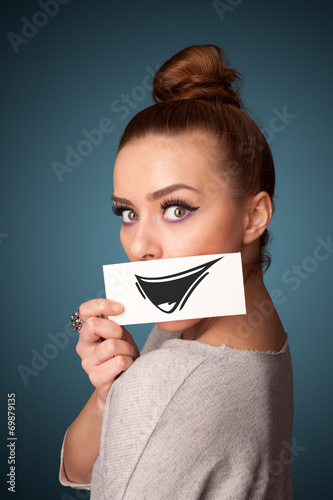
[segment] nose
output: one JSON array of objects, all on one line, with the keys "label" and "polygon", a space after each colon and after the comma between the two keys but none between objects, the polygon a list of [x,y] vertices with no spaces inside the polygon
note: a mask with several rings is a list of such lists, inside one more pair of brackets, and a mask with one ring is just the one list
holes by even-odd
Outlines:
[{"label": "nose", "polygon": [[163,253],[161,239],[156,228],[151,220],[146,220],[140,219],[135,225],[135,230],[130,245],[130,249],[132,256],[135,260],[143,260],[158,259],[162,257]]}]

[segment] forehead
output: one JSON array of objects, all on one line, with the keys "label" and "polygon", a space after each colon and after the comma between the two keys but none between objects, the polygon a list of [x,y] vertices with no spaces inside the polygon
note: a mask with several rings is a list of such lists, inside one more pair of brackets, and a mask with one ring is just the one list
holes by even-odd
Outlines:
[{"label": "forehead", "polygon": [[205,178],[214,171],[214,159],[210,152],[214,146],[214,138],[205,133],[195,132],[170,136],[164,135],[151,134],[142,138],[133,140],[121,149],[117,156],[114,171],[114,184],[122,184],[130,179],[137,179],[139,183],[144,179],[145,183],[156,185],[170,181],[185,182],[190,180],[204,183]]}]

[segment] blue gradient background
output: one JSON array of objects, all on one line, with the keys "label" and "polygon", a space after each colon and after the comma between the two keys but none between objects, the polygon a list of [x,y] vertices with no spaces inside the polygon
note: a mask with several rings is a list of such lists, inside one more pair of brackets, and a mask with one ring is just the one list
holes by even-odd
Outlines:
[{"label": "blue gradient background", "polygon": [[[330,3],[243,1],[220,20],[212,2],[187,0],[160,4],[149,2],[70,1],[15,54],[7,36],[8,31],[21,34],[23,15],[30,20],[40,8],[37,1],[15,1],[2,4],[1,27],[2,39],[1,202],[0,246],[1,266],[1,321],[2,411],[5,415],[7,392],[17,392],[17,499],[87,498],[89,494],[62,487],[58,481],[59,453],[64,432],[83,406],[93,390],[75,351],[76,339],[65,334],[69,344],[24,384],[16,368],[20,363],[31,368],[32,348],[40,352],[50,342],[49,333],[64,332],[71,313],[83,301],[103,295],[102,265],[127,260],[119,240],[120,221],[111,213],[112,173],[118,141],[125,126],[135,113],[153,103],[149,94],[141,101],[132,99],[133,109],[127,105],[127,117],[110,109],[112,103],[142,84],[147,65],[154,70],[176,52],[191,44],[214,43],[225,49],[231,65],[244,74],[243,99],[260,127],[268,127],[275,109],[297,115],[270,143],[275,160],[277,176],[276,212],[270,227],[274,236],[271,248],[274,261],[265,278],[268,290],[280,289],[285,299],[277,308],[289,337],[294,373],[295,408],[293,437],[298,446],[306,447],[293,462],[295,499],[326,498],[331,490],[332,410],[332,326],[331,317],[333,256],[318,264],[317,270],[301,280],[296,291],[281,278],[284,273],[314,254],[317,236],[325,239],[332,234],[332,155],[331,151],[332,79],[331,53],[332,37]],[[84,138],[81,131],[95,129],[102,118],[110,118],[116,128],[60,182],[51,166],[53,161],[64,163],[67,144],[74,148]],[[141,350],[151,325],[141,325],[130,329]],[[1,470],[8,472],[5,421],[2,428]],[[2,475],[1,498],[10,497]]]}]

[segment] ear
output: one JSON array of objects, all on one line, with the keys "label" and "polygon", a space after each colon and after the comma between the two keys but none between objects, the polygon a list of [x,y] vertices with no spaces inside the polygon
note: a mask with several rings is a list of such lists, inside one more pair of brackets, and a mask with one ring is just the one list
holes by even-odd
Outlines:
[{"label": "ear", "polygon": [[251,243],[260,237],[267,227],[272,217],[272,203],[270,197],[267,192],[263,191],[250,198],[246,206],[244,223],[243,244],[247,244]]}]

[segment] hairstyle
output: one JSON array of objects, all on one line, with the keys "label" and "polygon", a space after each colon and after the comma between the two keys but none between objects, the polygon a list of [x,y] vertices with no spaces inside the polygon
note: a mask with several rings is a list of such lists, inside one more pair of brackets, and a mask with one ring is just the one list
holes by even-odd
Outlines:
[{"label": "hairstyle", "polygon": [[[188,132],[206,132],[213,139],[212,146],[209,142],[209,151],[216,163],[217,169],[228,183],[234,200],[241,204],[250,197],[262,191],[266,191],[270,197],[274,211],[275,172],[272,154],[266,139],[258,127],[247,113],[241,100],[239,88],[233,82],[242,80],[243,75],[237,71],[228,67],[224,51],[214,44],[194,45],[181,50],[163,64],[157,71],[154,77],[152,94],[155,104],[137,113],[128,124],[121,137],[117,153],[130,142],[150,134],[158,134],[166,136],[175,136]],[[267,249],[270,238],[267,228],[260,237],[260,251],[257,259],[252,268],[260,267],[265,273],[271,262],[271,256]]]}]

